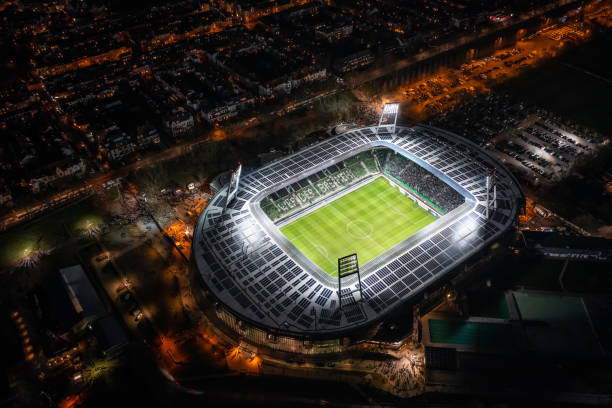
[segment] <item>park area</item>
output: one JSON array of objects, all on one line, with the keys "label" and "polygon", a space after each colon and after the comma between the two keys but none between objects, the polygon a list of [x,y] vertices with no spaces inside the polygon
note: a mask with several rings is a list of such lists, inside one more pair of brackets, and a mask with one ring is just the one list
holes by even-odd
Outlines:
[{"label": "park area", "polygon": [[104,208],[100,198],[94,196],[77,202],[59,210],[50,213],[43,217],[0,234],[0,269],[15,267],[26,258],[41,256],[69,243],[74,240],[87,240],[97,233],[101,224],[108,222],[108,213]]}]

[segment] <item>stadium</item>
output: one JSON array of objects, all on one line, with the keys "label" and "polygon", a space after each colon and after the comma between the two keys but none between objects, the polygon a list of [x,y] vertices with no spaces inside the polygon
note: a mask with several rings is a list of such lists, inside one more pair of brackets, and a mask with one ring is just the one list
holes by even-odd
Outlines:
[{"label": "stadium", "polygon": [[475,144],[443,130],[424,125],[396,126],[397,107],[386,105],[378,126],[352,129],[244,174],[239,167],[232,175],[231,181],[216,193],[199,216],[194,232],[192,260],[206,293],[216,302],[215,316],[248,342],[295,352],[307,341],[322,339],[339,339],[372,326],[431,287],[449,278],[461,266],[500,238],[511,228],[523,196],[518,181],[504,166]]}]

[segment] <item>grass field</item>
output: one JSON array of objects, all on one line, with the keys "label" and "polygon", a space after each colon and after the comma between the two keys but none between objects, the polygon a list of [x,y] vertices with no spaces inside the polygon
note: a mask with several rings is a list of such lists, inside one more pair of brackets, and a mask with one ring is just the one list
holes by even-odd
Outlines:
[{"label": "grass field", "polygon": [[302,252],[323,270],[332,276],[337,276],[337,259],[342,256],[357,252],[360,265],[362,265],[394,246],[435,220],[435,217],[404,196],[383,177],[379,177],[366,185],[280,228],[281,232]]},{"label": "grass field", "polygon": [[49,214],[25,225],[21,225],[0,234],[0,270],[5,267],[9,267],[23,255],[25,251],[46,250],[63,245],[73,236],[78,236],[91,225],[98,225],[106,220],[106,211],[100,206],[95,197],[90,197]]}]

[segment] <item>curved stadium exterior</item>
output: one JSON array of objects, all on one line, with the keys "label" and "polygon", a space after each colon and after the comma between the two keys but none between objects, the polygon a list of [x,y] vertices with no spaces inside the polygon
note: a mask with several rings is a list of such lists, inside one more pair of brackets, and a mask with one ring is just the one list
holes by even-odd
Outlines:
[{"label": "curved stadium exterior", "polygon": [[[296,338],[338,338],[358,329],[366,328],[381,320],[431,286],[449,277],[452,271],[509,230],[517,213],[518,200],[523,197],[518,181],[504,166],[476,145],[456,135],[430,126],[416,125],[408,127],[397,126],[393,134],[374,127],[354,129],[317,143],[242,176],[236,198],[226,203],[229,186],[222,188],[210,201],[199,217],[194,232],[192,258],[205,290],[214,297],[225,316],[224,321],[243,333],[246,325],[258,332]],[[331,276],[295,246],[262,208],[262,201],[281,196],[280,191],[294,191],[290,186],[312,185],[319,175],[344,168],[342,162],[364,152],[370,157],[386,157],[388,162],[399,155],[437,178],[448,196],[462,198],[445,211],[425,197],[419,205],[436,216],[435,220],[360,266],[361,296],[356,275],[344,278],[340,298],[338,292],[338,279]],[[486,218],[486,178],[493,170],[496,174],[497,208]],[[402,183],[390,174],[377,158],[376,163],[391,185]],[[333,196],[320,200],[319,207],[337,199]],[[305,210],[288,216],[295,220]],[[401,189],[406,195],[410,187]],[[265,343],[265,336],[258,341]]]}]

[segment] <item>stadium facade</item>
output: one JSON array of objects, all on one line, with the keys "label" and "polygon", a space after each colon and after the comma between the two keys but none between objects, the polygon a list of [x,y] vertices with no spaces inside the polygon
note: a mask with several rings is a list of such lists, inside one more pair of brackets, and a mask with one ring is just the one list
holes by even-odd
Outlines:
[{"label": "stadium facade", "polygon": [[[237,182],[237,189],[229,183],[214,196],[200,215],[194,230],[192,259],[206,293],[217,301],[216,315],[232,329],[258,344],[273,343],[278,336],[285,339],[283,350],[295,350],[305,339],[340,338],[358,330],[366,330],[437,283],[449,278],[452,271],[499,238],[512,227],[523,195],[517,180],[503,165],[472,142],[443,130],[423,125],[386,128],[371,127],[357,128],[329,138],[253,171],[246,172]],[[375,177],[383,177],[437,219],[360,266],[360,276],[351,275],[342,281],[342,293],[338,293],[338,278],[332,276],[298,249],[280,230],[280,225],[333,201]],[[490,188],[493,173],[495,190]],[[228,193],[236,196],[228,202]]]}]

